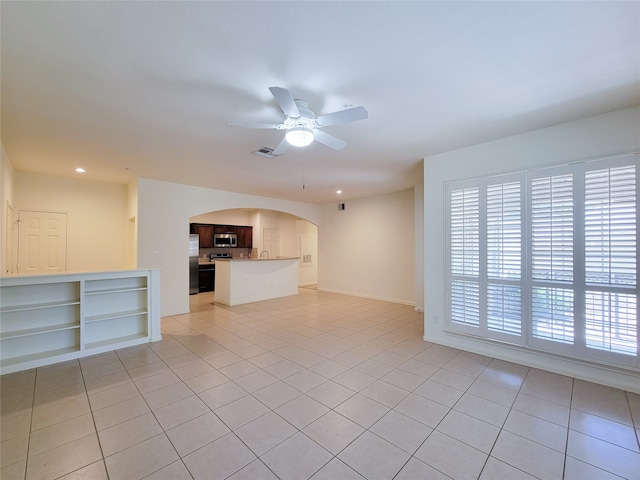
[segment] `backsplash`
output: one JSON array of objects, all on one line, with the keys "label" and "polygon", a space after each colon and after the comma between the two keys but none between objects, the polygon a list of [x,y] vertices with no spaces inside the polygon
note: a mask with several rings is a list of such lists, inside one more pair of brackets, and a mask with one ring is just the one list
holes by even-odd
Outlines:
[{"label": "backsplash", "polygon": [[213,248],[199,248],[199,257],[209,259],[211,255],[215,254],[224,253],[230,253],[234,259],[243,258],[257,258],[257,248],[219,247],[215,247]]}]

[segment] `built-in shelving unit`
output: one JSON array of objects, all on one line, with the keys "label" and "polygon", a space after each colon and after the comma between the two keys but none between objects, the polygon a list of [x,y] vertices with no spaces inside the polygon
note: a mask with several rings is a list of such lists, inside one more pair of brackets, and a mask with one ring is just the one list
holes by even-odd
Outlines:
[{"label": "built-in shelving unit", "polygon": [[84,340],[86,348],[94,348],[144,338],[148,335],[147,322],[147,277],[130,277],[128,278],[120,278],[89,280],[85,281],[85,300],[86,310],[91,314],[85,316],[85,329]]},{"label": "built-in shelving unit", "polygon": [[0,373],[7,373],[49,364],[160,339],[159,298],[159,272],[154,270],[137,270],[133,271],[24,277],[9,277],[0,279]]}]

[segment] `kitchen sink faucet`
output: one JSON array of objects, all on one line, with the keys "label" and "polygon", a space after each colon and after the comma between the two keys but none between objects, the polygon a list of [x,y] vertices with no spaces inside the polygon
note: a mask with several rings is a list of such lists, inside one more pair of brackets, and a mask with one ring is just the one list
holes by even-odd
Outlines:
[{"label": "kitchen sink faucet", "polygon": [[263,258],[263,254],[267,253],[266,254],[266,259],[269,259],[269,252],[267,250],[263,250],[260,254],[260,258],[262,259]]}]

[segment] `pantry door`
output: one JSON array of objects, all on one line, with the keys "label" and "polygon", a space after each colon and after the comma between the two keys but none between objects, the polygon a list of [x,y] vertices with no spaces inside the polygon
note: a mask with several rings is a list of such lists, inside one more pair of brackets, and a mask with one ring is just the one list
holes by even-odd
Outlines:
[{"label": "pantry door", "polygon": [[263,228],[262,241],[264,251],[265,249],[268,253],[268,258],[276,258],[279,254],[279,229],[275,229]]},{"label": "pantry door", "polygon": [[18,275],[37,275],[49,273],[58,273],[66,271],[67,225],[67,213],[60,213],[33,211],[20,211],[18,223]]}]

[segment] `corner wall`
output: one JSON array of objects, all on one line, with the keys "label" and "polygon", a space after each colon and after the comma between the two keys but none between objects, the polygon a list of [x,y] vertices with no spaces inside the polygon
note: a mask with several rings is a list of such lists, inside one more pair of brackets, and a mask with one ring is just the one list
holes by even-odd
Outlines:
[{"label": "corner wall", "polygon": [[425,307],[425,340],[544,369],[636,392],[640,391],[640,375],[534,352],[451,334],[446,331],[445,278],[445,218],[444,213],[445,183],[449,181],[525,170],[545,166],[574,162],[606,156],[640,151],[640,107],[635,107],[560,125],[425,158],[424,173]]},{"label": "corner wall", "polygon": [[318,234],[318,289],[384,300],[411,305],[415,305],[415,257],[414,190],[345,201],[345,210],[339,212],[336,202],[323,206],[323,222]]}]

